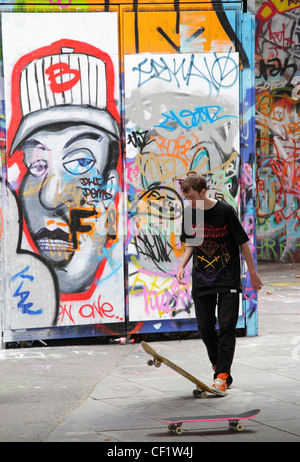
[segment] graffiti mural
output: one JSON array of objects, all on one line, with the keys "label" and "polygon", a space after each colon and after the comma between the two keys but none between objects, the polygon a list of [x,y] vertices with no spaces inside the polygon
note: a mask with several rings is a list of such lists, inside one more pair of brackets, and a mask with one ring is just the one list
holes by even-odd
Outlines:
[{"label": "graffiti mural", "polygon": [[257,141],[257,222],[258,244],[258,259],[279,261],[298,261],[299,257],[300,235],[300,175],[299,99],[300,77],[299,73],[300,59],[300,10],[296,3],[273,0],[269,2],[259,2],[256,17],[257,26],[256,37],[256,119]]},{"label": "graffiti mural", "polygon": [[[26,335],[27,327],[37,339],[40,331],[33,333],[35,327],[43,328],[43,338],[130,334],[161,331],[196,330],[196,324],[189,286],[179,286],[175,276],[184,247],[180,240],[182,216],[186,205],[180,194],[180,181],[190,169],[206,175],[211,197],[227,201],[238,211],[249,238],[254,257],[256,252],[255,205],[254,100],[252,47],[253,41],[253,15],[243,12],[242,4],[199,2],[147,5],[149,1],[133,2],[99,2],[95,0],[23,0],[12,2],[4,0],[0,9],[1,29],[0,87],[1,91],[0,139],[3,185],[7,185],[7,193],[2,195],[1,223],[9,223],[1,235],[0,258],[12,280],[4,281],[6,289],[4,338]],[[247,335],[256,335],[256,294],[251,290],[247,269],[243,267],[244,292],[238,327],[247,327]],[[15,236],[14,251],[22,260],[22,266],[14,266],[4,246],[10,234]],[[7,217],[10,207],[14,210],[12,223]]]},{"label": "graffiti mural", "polygon": [[[2,16],[5,91],[6,95],[8,171],[8,181],[18,193],[20,211],[23,215],[21,249],[29,249],[38,255],[53,270],[60,295],[60,308],[56,322],[58,326],[117,321],[124,318],[123,290],[107,291],[107,284],[100,284],[103,279],[110,280],[111,289],[116,283],[122,288],[123,280],[117,282],[117,273],[122,267],[122,233],[118,232],[119,208],[122,176],[119,125],[119,115],[115,102],[115,74],[118,76],[117,60],[118,56],[117,42],[118,38],[116,15],[105,14],[87,18],[77,15],[75,23],[65,16],[60,16],[59,25],[54,15],[10,15]],[[114,55],[114,64],[108,53],[103,51],[103,40],[99,38],[102,50],[89,42],[76,40],[78,27],[81,20],[85,20],[90,28],[98,28],[105,22],[104,29],[114,31],[114,44],[108,45]],[[29,53],[22,53],[22,47],[15,48],[10,39],[22,22],[23,31],[31,27],[38,30],[44,28],[40,41],[41,47],[32,47],[31,42],[23,44],[23,50],[30,49]],[[51,42],[51,36],[64,38]]]},{"label": "graffiti mural", "polygon": [[192,301],[186,287],[179,285],[175,277],[184,245],[180,244],[181,220],[184,205],[180,196],[180,180],[191,170],[199,172],[207,177],[210,196],[221,198],[238,208],[239,198],[238,180],[240,160],[239,151],[239,77],[238,54],[230,51],[226,53],[125,55],[125,108],[127,141],[126,148],[127,174],[127,187],[130,215],[132,219],[132,239],[129,249],[129,307],[130,319],[158,319],[191,317]]}]

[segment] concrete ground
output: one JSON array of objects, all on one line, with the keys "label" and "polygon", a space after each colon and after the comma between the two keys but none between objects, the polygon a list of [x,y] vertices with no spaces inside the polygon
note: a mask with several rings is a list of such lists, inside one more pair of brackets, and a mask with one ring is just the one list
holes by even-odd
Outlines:
[{"label": "concrete ground", "polygon": [[[234,382],[226,397],[218,397],[211,395],[206,399],[197,399],[192,396],[193,384],[164,365],[159,368],[147,366],[148,357],[139,343],[127,344],[89,344],[4,350],[0,352],[0,441],[87,442],[107,443],[104,451],[115,450],[120,444],[128,443],[130,447],[139,448],[139,443],[148,443],[151,451],[159,445],[164,447],[189,443],[197,448],[199,442],[300,442],[300,265],[282,264],[274,265],[259,265],[259,272],[265,285],[259,295],[259,335],[255,337],[238,337],[235,358],[232,370]],[[162,338],[150,343],[157,351],[205,382],[212,384],[212,373],[202,341],[196,338],[185,340],[170,340]],[[168,431],[166,424],[152,419],[151,416],[193,416],[238,413],[257,408],[261,410],[260,414],[244,423],[244,430],[240,432],[229,430],[227,422],[202,422],[186,423],[180,436]]]}]

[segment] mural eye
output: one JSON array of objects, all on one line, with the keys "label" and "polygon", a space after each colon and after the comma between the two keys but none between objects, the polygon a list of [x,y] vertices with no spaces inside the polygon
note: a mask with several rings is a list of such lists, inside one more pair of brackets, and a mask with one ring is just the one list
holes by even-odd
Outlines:
[{"label": "mural eye", "polygon": [[38,178],[39,177],[43,176],[46,171],[48,167],[47,161],[43,160],[40,160],[36,161],[29,166],[28,169],[31,175]]},{"label": "mural eye", "polygon": [[74,175],[81,175],[89,171],[94,165],[96,161],[93,155],[89,150],[85,149],[81,149],[74,151],[68,155],[63,164],[64,168],[70,173]]}]

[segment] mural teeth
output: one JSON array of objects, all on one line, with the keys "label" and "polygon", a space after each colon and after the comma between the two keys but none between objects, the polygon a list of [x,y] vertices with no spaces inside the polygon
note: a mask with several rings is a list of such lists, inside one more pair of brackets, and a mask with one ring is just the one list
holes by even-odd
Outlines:
[{"label": "mural teeth", "polygon": [[53,251],[51,252],[60,251],[73,251],[73,244],[71,243],[65,242],[67,241],[57,240],[42,239],[38,241],[38,245],[41,250],[44,251]]}]

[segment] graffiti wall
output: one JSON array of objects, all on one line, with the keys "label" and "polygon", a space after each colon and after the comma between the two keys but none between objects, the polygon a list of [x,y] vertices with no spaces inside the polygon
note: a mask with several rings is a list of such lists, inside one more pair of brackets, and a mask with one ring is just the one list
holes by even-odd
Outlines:
[{"label": "graffiti wall", "polygon": [[[73,17],[51,14],[8,14],[2,13],[2,38],[8,162],[7,177],[9,185],[16,191],[18,202],[14,204],[10,232],[15,252],[21,228],[19,247],[39,257],[33,265],[22,255],[23,264],[12,271],[12,306],[5,313],[5,324],[12,328],[50,326],[49,316],[43,317],[51,307],[45,298],[35,309],[34,294],[47,293],[47,298],[56,300],[54,285],[61,296],[54,326],[93,324],[124,320],[124,279],[117,274],[123,271],[123,251],[122,234],[118,230],[122,178],[121,165],[119,111],[118,27],[116,13],[104,13],[96,15],[73,14]],[[48,267],[52,275],[52,284],[48,284],[42,273],[42,267]],[[32,265],[43,281],[42,286],[32,271]]]},{"label": "graffiti wall", "polygon": [[[68,0],[64,2],[35,3],[21,2],[1,10],[1,135],[2,169],[0,250],[1,254],[3,297],[2,322],[5,341],[16,339],[71,337],[197,330],[189,280],[187,286],[179,286],[175,277],[184,246],[180,240],[182,216],[186,205],[180,193],[180,181],[190,170],[197,171],[207,178],[210,197],[227,201],[237,210],[248,234],[254,257],[256,248],[255,214],[254,77],[254,41],[253,16],[242,9],[242,4],[163,4],[149,7],[129,4],[102,5]],[[238,325],[252,335],[257,333],[257,299],[250,286],[247,268],[243,266],[244,289]],[[214,250],[206,247],[207,266],[214,265]]]},{"label": "graffiti wall", "polygon": [[300,146],[299,129],[299,99],[300,77],[299,73],[300,57],[300,34],[300,11],[298,2],[272,0],[264,2],[257,2],[256,25],[256,106],[257,154],[257,252],[259,260],[286,261],[290,262],[299,261],[300,231],[299,221],[300,215],[300,168],[299,164],[300,158],[299,150]]},{"label": "graffiti wall", "polygon": [[[227,53],[205,53],[189,54],[185,53],[129,55],[125,56],[125,108],[127,143],[126,156],[128,177],[129,208],[134,221],[133,234],[129,249],[129,307],[130,319],[160,319],[192,316],[190,290],[177,283],[176,277],[180,257],[184,249],[180,241],[183,206],[180,191],[180,180],[190,171],[200,172],[207,178],[210,197],[222,198],[238,209],[239,199],[238,185],[240,160],[239,143],[239,72],[238,55],[229,49]],[[206,248],[207,263],[213,266],[216,255],[211,247]],[[141,143],[132,143],[137,138]]]}]

